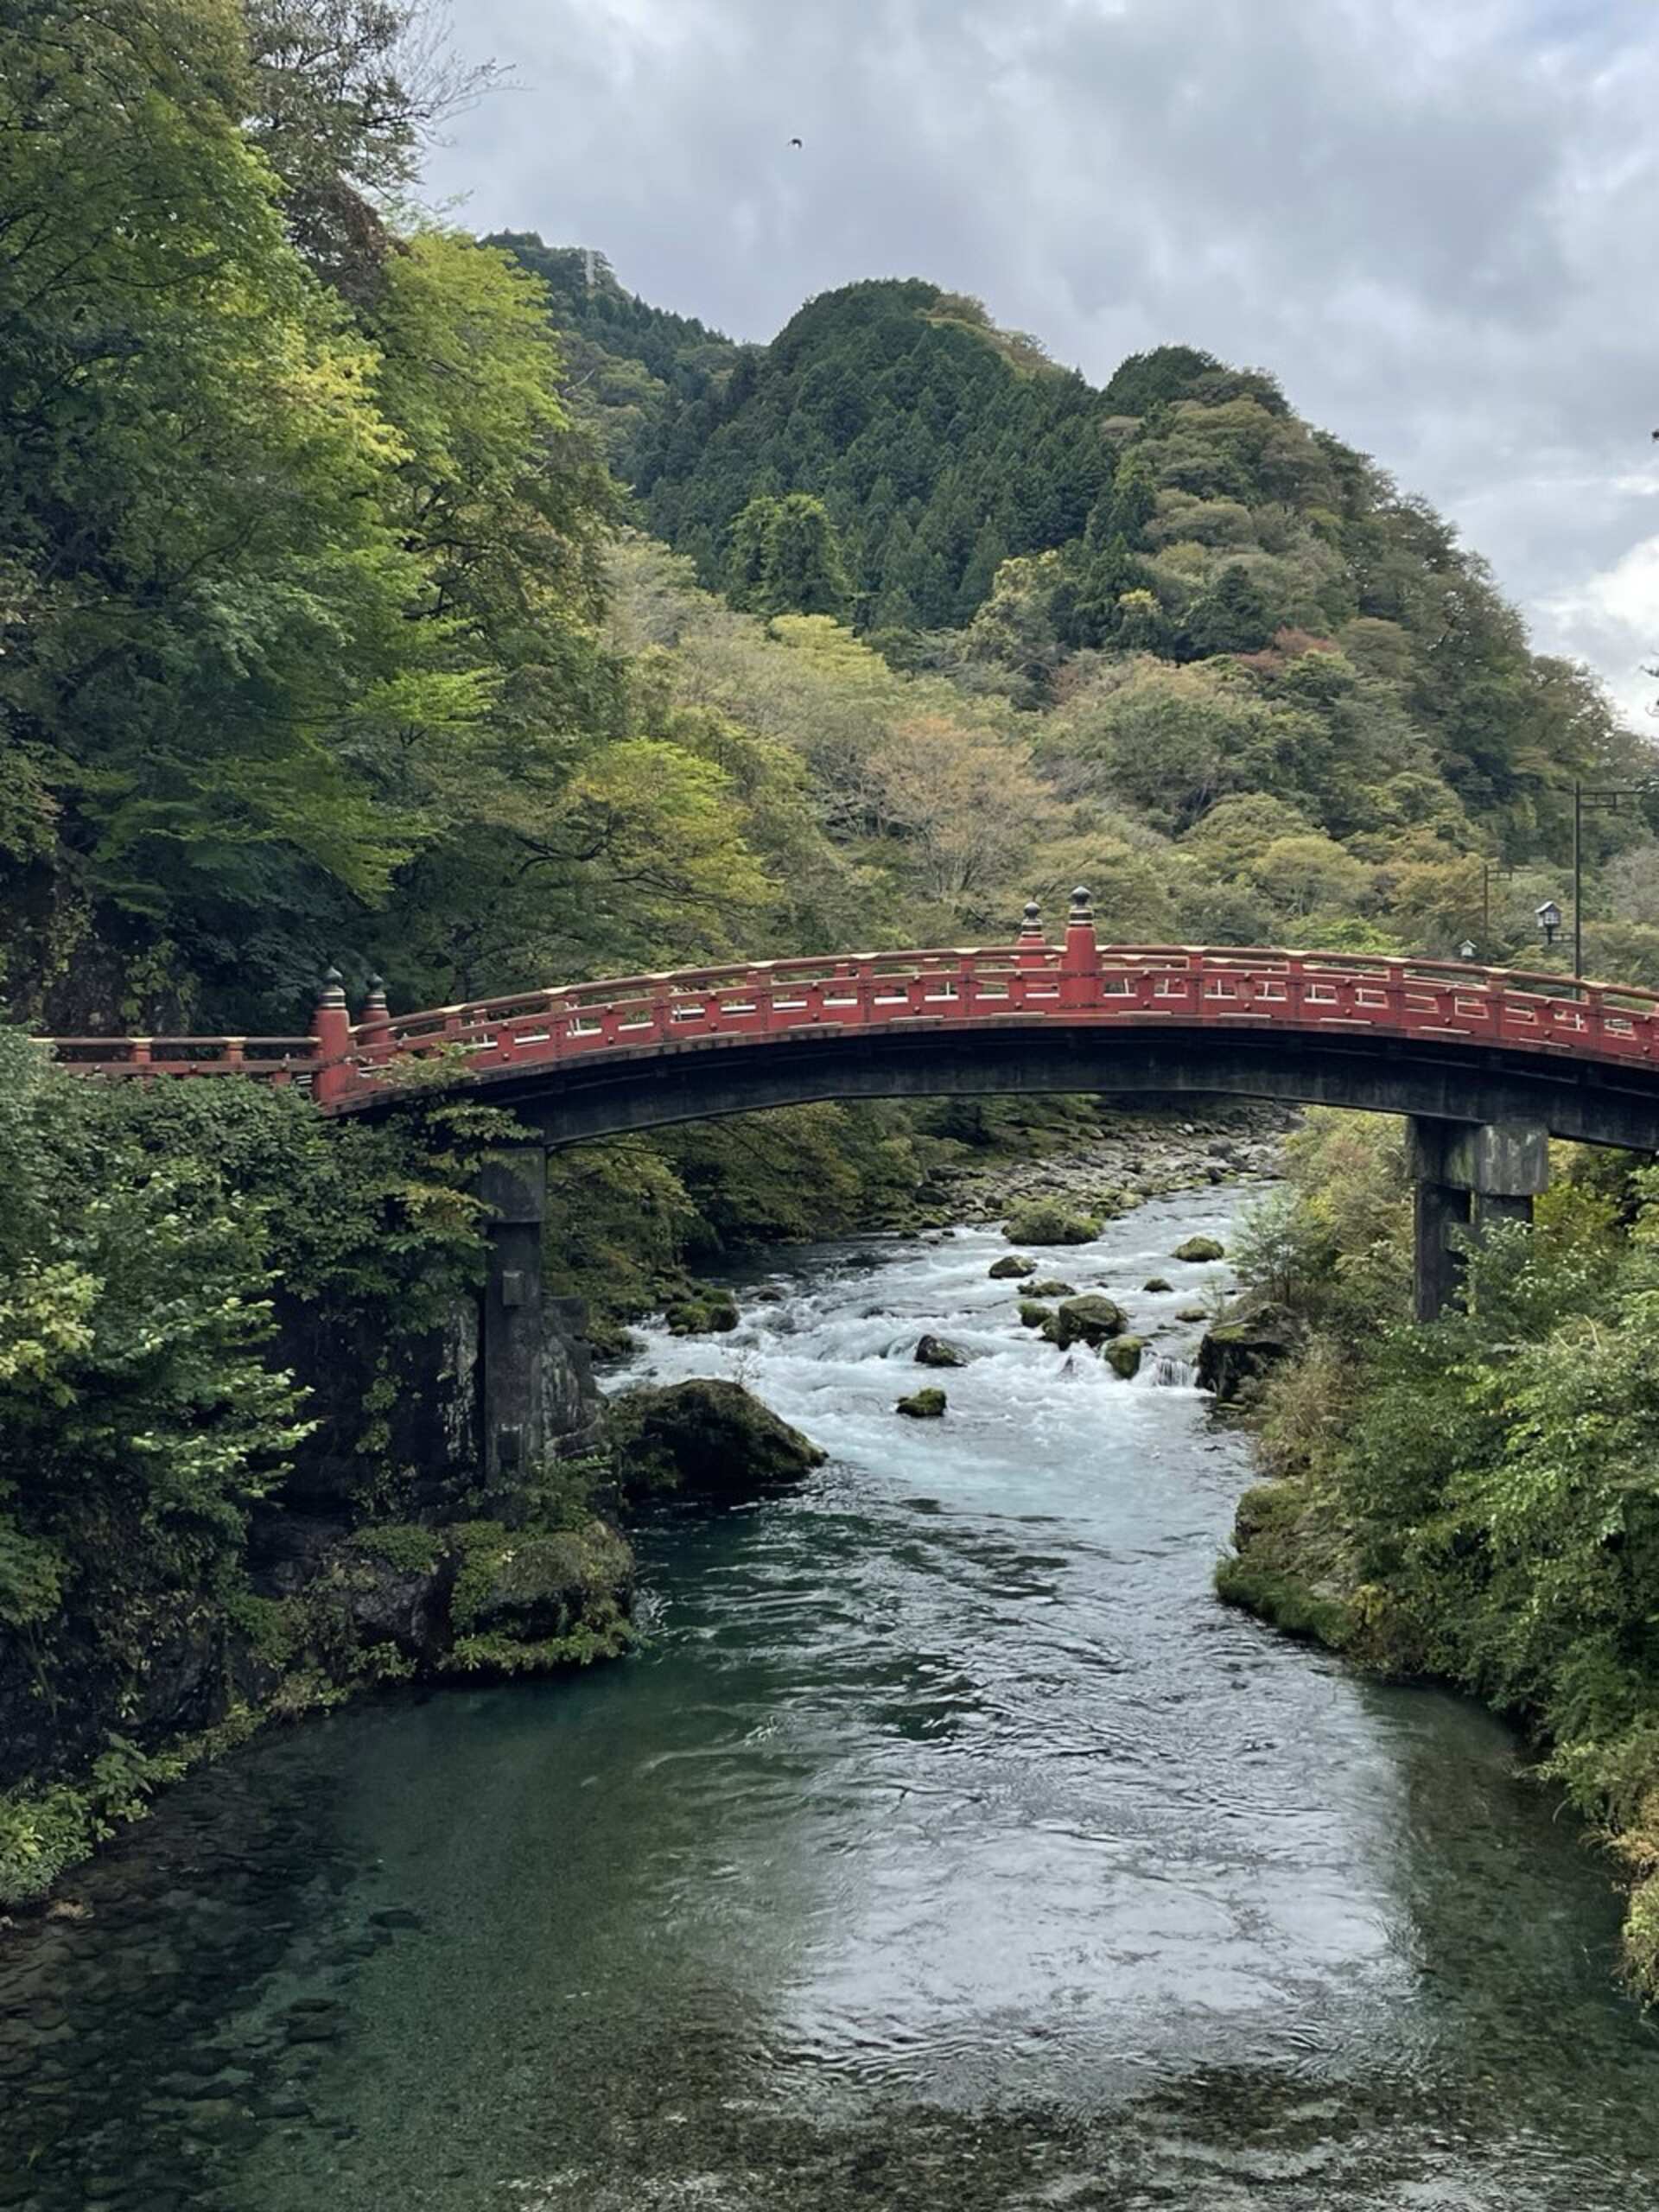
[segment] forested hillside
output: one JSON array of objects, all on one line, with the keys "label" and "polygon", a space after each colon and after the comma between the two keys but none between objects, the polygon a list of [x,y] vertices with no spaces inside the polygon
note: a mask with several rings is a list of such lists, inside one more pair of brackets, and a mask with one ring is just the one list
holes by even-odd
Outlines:
[{"label": "forested hillside", "polygon": [[[700,582],[785,638],[791,615],[829,617],[862,637],[895,669],[947,684],[971,720],[989,720],[1072,830],[1127,839],[1165,895],[1104,902],[1116,932],[1237,940],[1270,938],[1448,954],[1466,938],[1495,957],[1534,957],[1533,908],[1561,888],[1574,777],[1645,777],[1652,755],[1580,670],[1531,653],[1521,622],[1449,526],[1363,456],[1295,416],[1274,378],[1178,345],[1128,360],[1099,391],[1051,363],[1033,340],[998,331],[979,304],[918,282],[859,283],[809,303],[770,346],[683,371],[690,353],[676,323],[677,385],[624,442],[643,521],[692,561]],[[1643,880],[1649,823],[1640,813],[1592,823],[1592,945],[1626,974],[1659,974]],[[535,241],[515,239],[531,266],[559,260]]]}]

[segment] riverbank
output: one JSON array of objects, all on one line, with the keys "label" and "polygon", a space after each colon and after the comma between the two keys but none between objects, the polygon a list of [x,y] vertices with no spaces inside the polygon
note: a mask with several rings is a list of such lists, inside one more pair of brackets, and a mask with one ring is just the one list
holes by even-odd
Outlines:
[{"label": "riverbank", "polygon": [[1409,1198],[1396,1137],[1385,1123],[1350,1128],[1316,1116],[1288,1148],[1287,1189],[1261,1250],[1295,1312],[1302,1348],[1268,1379],[1253,1427],[1265,1481],[1244,1494],[1217,1586],[1223,1598],[1291,1636],[1319,1643],[1381,1680],[1443,1682],[1476,1697],[1526,1733],[1539,1781],[1562,1790],[1595,1841],[1609,1846],[1627,1899],[1623,1973],[1647,2000],[1659,1999],[1659,1386],[1653,1348],[1659,1302],[1659,1224],[1650,1174],[1564,1151],[1535,1229],[1499,1232],[1471,1253],[1467,1308],[1424,1326],[1408,1320]]}]

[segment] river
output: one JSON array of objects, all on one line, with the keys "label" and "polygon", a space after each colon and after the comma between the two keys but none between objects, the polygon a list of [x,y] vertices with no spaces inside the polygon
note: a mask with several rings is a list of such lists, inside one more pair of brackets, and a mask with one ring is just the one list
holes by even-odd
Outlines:
[{"label": "river", "polygon": [[[1373,1686],[1217,1605],[1209,1580],[1249,1471],[1247,1447],[1189,1387],[1122,1382],[1083,1351],[1067,1361],[1017,1326],[1014,1286],[987,1279],[1001,1239],[979,1230],[793,1254],[743,1281],[744,1325],[731,1339],[646,1339],[636,1376],[733,1372],[830,1449],[831,1461],[798,1493],[712,1519],[672,1515],[642,1541],[650,1644],[639,1659],[573,1681],[384,1700],[266,1740],[181,1787],[73,1885],[93,1916],[18,1929],[0,1945],[0,2204],[126,2212],[1122,2212],[1123,2208],[1630,2212],[1659,2202],[1659,2035],[1613,1987],[1618,1910],[1606,1873],[1497,1723],[1449,1695]],[[1151,1203],[1055,1265],[1077,1287],[1107,1287],[1178,1357],[1198,1332],[1173,1318],[1226,1270],[1173,1262],[1183,1236],[1230,1231],[1244,1193],[1227,1188]],[[927,1328],[975,1355],[964,1370],[926,1377],[909,1357]],[[942,1422],[904,1421],[893,1401],[933,1379],[950,1392]]]}]

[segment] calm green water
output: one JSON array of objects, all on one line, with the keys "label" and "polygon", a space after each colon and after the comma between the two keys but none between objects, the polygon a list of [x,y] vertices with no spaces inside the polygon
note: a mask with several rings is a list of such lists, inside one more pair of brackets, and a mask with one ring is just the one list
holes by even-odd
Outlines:
[{"label": "calm green water", "polygon": [[[718,1520],[665,1526],[645,1546],[654,1637],[645,1656],[584,1680],[361,1708],[260,1746],[185,1788],[78,1885],[94,1917],[15,1931],[0,1948],[0,2204],[267,2212],[761,2212],[1165,2207],[1618,2212],[1659,2203],[1659,2037],[1611,1986],[1618,1911],[1605,1875],[1493,1723],[1450,1698],[1370,1688],[1217,1606],[1208,1580],[1249,1466],[1190,1389],[1122,1384],[1084,1353],[1069,1366],[1017,1329],[1011,1287],[986,1281],[996,1239],[966,1232],[944,1243],[799,1255],[733,1342],[650,1344],[642,1370],[737,1372],[831,1448],[835,1459],[801,1494]],[[1197,1333],[1172,1319],[1207,1274],[1168,1261],[1182,1235],[1227,1223],[1224,1192],[1151,1205],[1063,1263],[1070,1281],[1109,1287],[1176,1352]],[[976,1353],[937,1426],[893,1417],[919,1329],[944,1331]],[[1149,1298],[1136,1287],[1162,1271],[1182,1288]]]}]

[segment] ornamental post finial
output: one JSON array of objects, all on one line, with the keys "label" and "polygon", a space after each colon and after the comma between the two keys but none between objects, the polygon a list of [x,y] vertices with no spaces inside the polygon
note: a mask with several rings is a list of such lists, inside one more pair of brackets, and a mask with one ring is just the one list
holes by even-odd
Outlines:
[{"label": "ornamental post finial", "polygon": [[312,1094],[319,1103],[327,1105],[351,1087],[352,1072],[347,1064],[353,1044],[352,1025],[340,969],[331,965],[323,977],[312,1017],[311,1033],[315,1044]]},{"label": "ornamental post finial", "polygon": [[1081,885],[1071,892],[1063,962],[1064,991],[1069,1001],[1080,1006],[1090,1002],[1098,987],[1099,962],[1090,892]]}]

